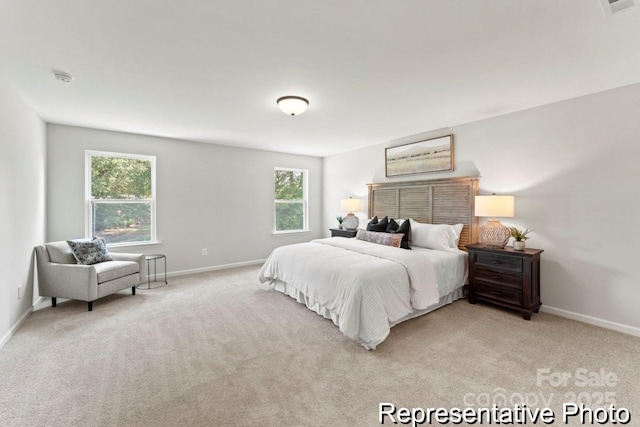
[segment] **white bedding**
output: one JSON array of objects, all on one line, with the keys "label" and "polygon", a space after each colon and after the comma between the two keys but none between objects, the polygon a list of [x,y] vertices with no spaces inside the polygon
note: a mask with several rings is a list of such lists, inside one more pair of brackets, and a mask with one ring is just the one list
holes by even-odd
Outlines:
[{"label": "white bedding", "polygon": [[355,340],[368,349],[373,349],[387,337],[391,326],[411,317],[411,313],[428,312],[429,308],[437,306],[442,297],[463,286],[467,279],[466,252],[455,250],[448,252],[417,248],[404,250],[353,239],[337,237],[315,240],[311,242],[280,247],[273,251],[259,273],[259,280],[307,305],[311,309],[333,321],[344,335]]}]

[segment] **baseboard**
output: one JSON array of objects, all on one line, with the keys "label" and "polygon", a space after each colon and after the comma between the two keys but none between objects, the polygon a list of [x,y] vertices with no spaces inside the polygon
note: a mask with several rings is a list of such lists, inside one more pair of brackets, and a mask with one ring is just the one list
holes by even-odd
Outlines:
[{"label": "baseboard", "polygon": [[640,328],[635,327],[614,322],[586,315],[548,306],[544,305],[540,308],[540,311],[556,315],[589,324],[616,331],[630,335],[640,337]]},{"label": "baseboard", "polygon": [[0,340],[0,351],[4,347],[9,340],[26,320],[30,314],[34,311],[34,309],[43,299],[41,296],[21,317],[10,329]]},{"label": "baseboard", "polygon": [[48,299],[48,297],[44,297],[40,296],[32,306],[32,311],[35,311],[36,307],[40,304],[47,299]]},{"label": "baseboard", "polygon": [[193,269],[176,271],[168,272],[166,277],[173,277],[185,275],[196,274],[206,272],[226,269],[246,266],[262,264],[267,260],[265,258],[260,260],[255,260],[236,263],[227,264]]}]

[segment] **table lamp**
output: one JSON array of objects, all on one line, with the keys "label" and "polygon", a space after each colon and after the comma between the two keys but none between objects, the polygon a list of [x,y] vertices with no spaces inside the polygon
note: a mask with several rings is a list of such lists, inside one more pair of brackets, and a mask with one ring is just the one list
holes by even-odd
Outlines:
[{"label": "table lamp", "polygon": [[348,198],[350,199],[341,199],[341,209],[348,212],[347,216],[343,219],[343,224],[346,230],[353,230],[357,229],[359,224],[359,220],[357,216],[355,216],[353,212],[360,212],[362,203],[360,199]]},{"label": "table lamp", "polygon": [[500,223],[496,218],[501,217],[514,217],[514,196],[498,196],[493,194],[489,196],[475,196],[475,216],[480,217],[490,217],[487,223],[480,227],[479,232],[479,240],[481,244],[487,246],[504,248],[508,241],[510,236],[510,232],[509,228]]}]

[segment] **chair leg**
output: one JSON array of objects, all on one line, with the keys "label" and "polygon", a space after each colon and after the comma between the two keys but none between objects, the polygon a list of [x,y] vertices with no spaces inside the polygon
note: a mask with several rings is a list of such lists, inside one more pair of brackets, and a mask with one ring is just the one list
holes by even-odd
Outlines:
[{"label": "chair leg", "polygon": [[136,295],[136,287],[134,286],[130,289],[132,289],[132,295]]},{"label": "chair leg", "polygon": [[57,299],[54,297],[51,298],[52,302],[52,307],[56,307],[57,303]]},{"label": "chair leg", "polygon": [[88,304],[88,311],[92,311],[93,309],[93,301],[89,301]]}]

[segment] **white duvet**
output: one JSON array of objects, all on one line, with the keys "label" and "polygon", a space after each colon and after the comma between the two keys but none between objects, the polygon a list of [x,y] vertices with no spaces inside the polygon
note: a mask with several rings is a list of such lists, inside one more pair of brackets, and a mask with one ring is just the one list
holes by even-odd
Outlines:
[{"label": "white duvet", "polygon": [[280,247],[273,251],[259,273],[259,280],[307,305],[311,309],[333,321],[344,335],[355,340],[368,349],[373,349],[388,336],[391,326],[414,312],[426,309],[438,303],[441,296],[462,285],[466,279],[466,254],[461,251],[447,252],[416,248],[407,250],[357,240],[337,237],[315,240],[311,242]]}]

